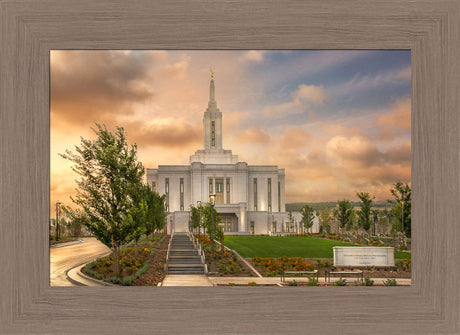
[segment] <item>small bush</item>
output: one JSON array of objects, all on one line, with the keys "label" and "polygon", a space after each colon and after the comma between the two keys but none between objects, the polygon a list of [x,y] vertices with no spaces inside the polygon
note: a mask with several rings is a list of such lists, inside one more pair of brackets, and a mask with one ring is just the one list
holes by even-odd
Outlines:
[{"label": "small bush", "polygon": [[256,282],[250,282],[249,281],[248,286],[257,286]]},{"label": "small bush", "polygon": [[121,283],[125,286],[129,286],[132,285],[135,279],[135,277],[133,276],[127,276],[123,278],[123,282]]},{"label": "small bush", "polygon": [[109,277],[108,280],[110,282],[115,284],[119,284],[120,282],[120,278],[117,276],[111,276],[113,277]]},{"label": "small bush", "polygon": [[339,280],[333,283],[333,286],[346,286],[347,282],[346,283],[346,279],[344,279],[340,278]]},{"label": "small bush", "polygon": [[229,286],[235,286],[235,284],[230,282],[226,285]]},{"label": "small bush", "polygon": [[319,260],[316,260],[316,264],[318,268],[321,268],[323,266],[323,262],[322,264],[321,260],[317,259]]},{"label": "small bush", "polygon": [[397,284],[396,279],[388,279],[382,283],[386,286],[397,286]]},{"label": "small bush", "polygon": [[289,282],[289,286],[298,286],[298,282],[296,280],[292,280],[294,281]]},{"label": "small bush", "polygon": [[101,274],[97,274],[96,273],[95,278],[99,280],[103,280],[104,276]]},{"label": "small bush", "polygon": [[366,277],[362,283],[360,284],[363,286],[373,286],[374,282],[374,281],[369,278],[371,277]]},{"label": "small bush", "polygon": [[318,280],[314,277],[312,276],[308,278],[308,281],[307,286],[317,286],[318,284]]}]

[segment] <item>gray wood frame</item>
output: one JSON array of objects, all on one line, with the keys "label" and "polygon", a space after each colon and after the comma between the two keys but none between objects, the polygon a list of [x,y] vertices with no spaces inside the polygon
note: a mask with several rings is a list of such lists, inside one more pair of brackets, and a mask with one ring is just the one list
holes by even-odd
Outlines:
[{"label": "gray wood frame", "polygon": [[[152,1],[144,0],[120,1],[0,1],[0,118],[1,155],[0,160],[0,334],[152,334],[218,334],[273,334],[278,333],[361,334],[459,334],[459,281],[460,276],[459,191],[460,1],[454,1],[269,1],[236,1],[192,0]],[[131,287],[127,288],[49,287],[49,253],[47,244],[49,200],[49,49],[131,49],[412,49],[412,155],[413,221],[413,286],[395,287],[226,288],[159,288]]]}]

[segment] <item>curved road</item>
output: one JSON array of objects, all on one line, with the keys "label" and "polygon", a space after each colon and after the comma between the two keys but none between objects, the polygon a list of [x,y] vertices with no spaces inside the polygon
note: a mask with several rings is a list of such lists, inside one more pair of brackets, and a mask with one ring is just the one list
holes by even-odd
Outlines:
[{"label": "curved road", "polygon": [[67,279],[66,271],[81,264],[90,262],[91,261],[110,252],[110,249],[95,238],[81,238],[82,243],[54,248],[50,248],[50,286],[77,286]]}]

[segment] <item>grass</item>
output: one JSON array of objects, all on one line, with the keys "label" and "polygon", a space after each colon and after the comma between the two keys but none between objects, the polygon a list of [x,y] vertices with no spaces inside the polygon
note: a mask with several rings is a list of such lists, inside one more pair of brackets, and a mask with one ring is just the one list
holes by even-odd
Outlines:
[{"label": "grass", "polygon": [[[224,242],[226,246],[237,251],[243,258],[251,258],[256,256],[265,258],[268,257],[278,258],[283,256],[290,257],[315,258],[324,258],[328,259],[333,258],[333,246],[357,246],[349,243],[327,240],[319,238],[300,236],[226,236]],[[411,259],[411,254],[407,252],[395,251],[395,259]]]}]

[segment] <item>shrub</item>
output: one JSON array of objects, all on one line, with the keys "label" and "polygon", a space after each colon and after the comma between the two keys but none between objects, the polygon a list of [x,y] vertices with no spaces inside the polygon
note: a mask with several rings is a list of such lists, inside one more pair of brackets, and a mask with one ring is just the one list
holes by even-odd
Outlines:
[{"label": "shrub", "polygon": [[121,283],[125,286],[129,286],[132,285],[135,279],[135,277],[133,276],[127,276],[123,278],[123,282]]},{"label": "shrub", "polygon": [[307,287],[308,286],[317,286],[318,282],[318,281],[314,276],[310,276],[308,279]]},{"label": "shrub", "polygon": [[298,282],[296,280],[292,280],[294,281],[289,282],[289,286],[298,286]]},{"label": "shrub", "polygon": [[397,284],[396,279],[388,279],[382,283],[386,286],[397,286]]},{"label": "shrub", "polygon": [[113,277],[109,277],[108,280],[110,282],[115,284],[119,284],[120,282],[120,278],[117,276],[111,276]]},{"label": "shrub", "polygon": [[230,282],[226,285],[229,286],[235,286],[235,284]]},{"label": "shrub", "polygon": [[257,286],[256,282],[250,282],[249,281],[248,286]]},{"label": "shrub", "polygon": [[317,259],[319,260],[316,260],[316,264],[318,268],[321,268],[323,266],[323,262],[322,264],[321,260]]},{"label": "shrub", "polygon": [[369,275],[368,278],[367,276],[361,284],[363,286],[372,286],[374,283],[374,281],[370,279]]},{"label": "shrub", "polygon": [[332,285],[335,286],[346,286],[346,279],[344,279],[340,278],[340,279],[333,283]]}]

